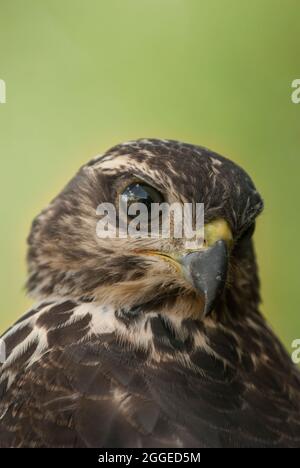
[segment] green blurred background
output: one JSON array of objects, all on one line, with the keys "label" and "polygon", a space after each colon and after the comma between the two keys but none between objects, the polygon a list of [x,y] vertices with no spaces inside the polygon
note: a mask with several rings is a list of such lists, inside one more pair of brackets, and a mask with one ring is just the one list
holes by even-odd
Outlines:
[{"label": "green blurred background", "polygon": [[0,77],[7,82],[7,104],[0,105],[1,205],[1,295],[0,332],[31,305],[24,292],[26,239],[32,219],[62,187],[80,166],[94,155],[123,140],[141,137],[164,137],[205,145],[241,164],[251,175],[265,200],[265,211],[259,220],[255,238],[262,281],[263,311],[290,350],[292,339],[300,338],[300,317],[297,294],[299,290],[299,248],[297,236],[299,232],[298,200],[300,160],[300,106],[291,102],[291,82],[300,76],[299,30],[300,4],[298,0],[138,0],[0,0]]}]

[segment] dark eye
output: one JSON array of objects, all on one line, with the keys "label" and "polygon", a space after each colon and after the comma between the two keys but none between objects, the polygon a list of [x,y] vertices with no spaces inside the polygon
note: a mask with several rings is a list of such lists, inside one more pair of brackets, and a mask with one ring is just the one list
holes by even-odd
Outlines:
[{"label": "dark eye", "polygon": [[248,240],[253,236],[255,229],[255,222],[253,222],[245,231],[244,230],[238,240],[239,242],[243,242]]},{"label": "dark eye", "polygon": [[164,199],[161,193],[151,186],[144,183],[135,183],[130,185],[122,192],[121,197],[123,202],[127,204],[128,208],[132,203],[142,203],[147,207],[149,215],[151,210],[151,203],[163,203]]}]

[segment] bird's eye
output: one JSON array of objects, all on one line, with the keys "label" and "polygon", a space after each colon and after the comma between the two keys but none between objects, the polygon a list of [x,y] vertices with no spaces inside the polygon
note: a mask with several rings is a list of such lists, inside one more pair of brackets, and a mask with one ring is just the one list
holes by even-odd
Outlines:
[{"label": "bird's eye", "polygon": [[238,240],[239,242],[243,242],[248,240],[253,236],[255,229],[255,222],[253,222],[245,231],[244,230]]},{"label": "bird's eye", "polygon": [[129,208],[131,204],[136,203],[141,203],[145,205],[150,215],[151,205],[153,203],[163,203],[164,199],[161,193],[151,186],[144,183],[135,183],[130,185],[122,192],[121,196],[122,202],[126,203],[128,208]]}]

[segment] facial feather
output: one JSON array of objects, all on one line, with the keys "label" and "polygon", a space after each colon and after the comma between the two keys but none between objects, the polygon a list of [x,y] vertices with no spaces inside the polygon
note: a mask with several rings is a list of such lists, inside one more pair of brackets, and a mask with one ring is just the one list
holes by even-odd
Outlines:
[{"label": "facial feather", "polygon": [[[183,297],[186,302],[186,310],[193,315],[202,305],[190,286],[171,265],[161,259],[137,253],[139,251],[155,250],[163,253],[183,251],[185,239],[166,239],[101,239],[96,235],[97,217],[96,211],[98,204],[106,202],[115,203],[121,189],[135,180],[145,181],[161,192],[169,203],[177,202],[204,203],[205,222],[218,218],[226,219],[236,240],[262,209],[262,201],[251,180],[243,170],[232,162],[204,148],[168,140],[138,140],[117,146],[83,166],[66,187],[34,221],[29,239],[28,263],[29,269],[28,290],[34,297],[41,298],[70,295],[77,299],[83,298],[105,304],[130,307],[155,300],[157,296],[162,298],[160,307],[164,307],[172,297]],[[228,277],[228,285],[233,284],[243,266],[243,258],[247,253],[248,246],[238,256],[233,256]],[[245,261],[251,263],[254,276],[256,272],[254,256]]]}]

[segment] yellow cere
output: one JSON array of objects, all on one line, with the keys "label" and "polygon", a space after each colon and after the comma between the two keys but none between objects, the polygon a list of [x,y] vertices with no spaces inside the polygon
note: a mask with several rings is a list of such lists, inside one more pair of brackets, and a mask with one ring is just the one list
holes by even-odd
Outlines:
[{"label": "yellow cere", "polygon": [[227,221],[223,219],[217,219],[209,223],[204,226],[204,230],[205,246],[209,247],[219,240],[223,240],[226,241],[229,247],[231,246],[233,239],[231,230]]}]

